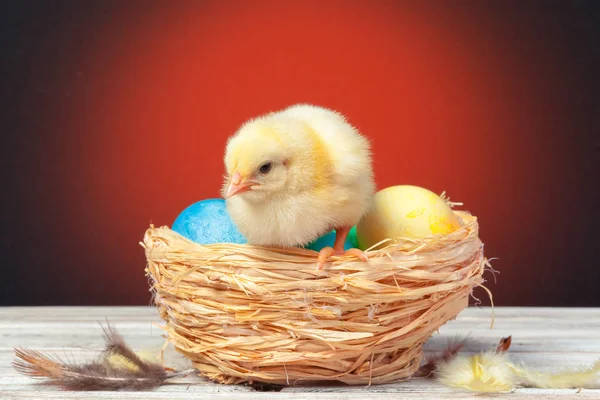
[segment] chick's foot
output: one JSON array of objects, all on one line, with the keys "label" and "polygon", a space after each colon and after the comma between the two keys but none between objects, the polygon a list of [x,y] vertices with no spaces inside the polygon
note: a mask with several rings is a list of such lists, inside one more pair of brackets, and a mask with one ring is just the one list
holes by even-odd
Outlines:
[{"label": "chick's foot", "polygon": [[354,256],[358,258],[363,261],[367,262],[369,260],[365,252],[359,249],[353,248],[346,250],[336,250],[331,247],[326,247],[321,249],[318,255],[317,262],[317,270],[323,269],[324,265],[329,257],[333,255],[336,256]]},{"label": "chick's foot", "polygon": [[326,261],[330,256],[334,254],[334,249],[331,247],[325,247],[320,250],[320,251],[318,255],[317,262],[317,270],[322,270],[324,265]]},{"label": "chick's foot", "polygon": [[336,229],[336,237],[335,242],[333,247],[326,247],[322,249],[319,253],[317,261],[317,270],[321,270],[325,263],[328,258],[333,255],[355,256],[364,261],[369,261],[366,255],[361,249],[352,248],[344,251],[344,244],[346,240],[351,227],[341,227]]}]

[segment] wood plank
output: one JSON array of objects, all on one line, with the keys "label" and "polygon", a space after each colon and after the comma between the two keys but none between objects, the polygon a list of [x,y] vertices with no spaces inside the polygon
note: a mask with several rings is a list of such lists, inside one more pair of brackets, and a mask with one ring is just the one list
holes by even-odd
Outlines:
[{"label": "wood plank", "polygon": [[[198,393],[190,392],[174,393],[148,392],[140,393],[118,392],[109,392],[93,393],[89,392],[69,393],[61,393],[50,391],[45,391],[20,393],[7,391],[0,391],[0,398],[6,400],[37,399],[41,400],[64,399],[74,400],[95,399],[118,399],[141,400],[163,399],[182,400],[199,400]],[[378,400],[390,400],[390,394],[386,393],[313,392],[297,393],[280,393],[268,392],[266,393],[237,393],[233,395],[229,393],[215,393],[205,398],[216,399],[236,399],[243,400],[260,398],[266,400],[290,400],[298,398],[309,400],[355,400],[359,399]],[[583,391],[581,392],[560,390],[554,391],[531,390],[517,391],[506,396],[513,400],[535,399],[546,400],[557,399],[589,399],[598,400],[598,392]],[[480,400],[485,397],[475,394],[461,392],[447,393],[425,392],[414,392],[402,397],[418,400],[449,399]]]},{"label": "wood plank", "polygon": [[[409,382],[367,387],[356,387],[337,385],[285,387],[281,392],[258,393],[245,385],[228,386],[215,384],[196,376],[189,376],[149,392],[64,392],[35,384],[33,380],[18,374],[10,365],[14,357],[13,347],[19,346],[42,350],[52,350],[68,354],[75,360],[90,359],[103,348],[102,331],[99,323],[108,319],[136,350],[159,349],[163,344],[162,331],[157,325],[163,324],[153,307],[0,307],[0,399],[91,399],[95,398],[118,399],[163,399],[232,398],[290,399],[293,395],[309,399],[379,399],[392,393],[417,399],[480,399],[482,395],[452,389],[439,384],[430,379],[415,379]],[[470,335],[465,351],[477,352],[495,345],[502,336],[512,335],[511,357],[539,370],[553,370],[567,366],[589,365],[600,357],[600,308],[498,308],[494,309],[496,321],[494,329],[490,329],[491,315],[490,308],[467,308],[456,320],[442,327],[426,344],[426,355],[443,349],[450,337]],[[571,397],[600,399],[600,390],[553,390],[518,389],[509,396],[516,399]],[[170,348],[165,355],[169,365],[178,368],[187,368],[190,362]]]}]

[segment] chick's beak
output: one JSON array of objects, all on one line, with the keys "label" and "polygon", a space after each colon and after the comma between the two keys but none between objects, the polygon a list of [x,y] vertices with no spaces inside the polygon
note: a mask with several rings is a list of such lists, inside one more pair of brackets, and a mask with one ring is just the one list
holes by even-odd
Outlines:
[{"label": "chick's beak", "polygon": [[252,186],[257,183],[251,180],[243,179],[237,171],[232,175],[231,180],[226,193],[225,196],[226,199],[232,197],[237,194],[250,190]]}]

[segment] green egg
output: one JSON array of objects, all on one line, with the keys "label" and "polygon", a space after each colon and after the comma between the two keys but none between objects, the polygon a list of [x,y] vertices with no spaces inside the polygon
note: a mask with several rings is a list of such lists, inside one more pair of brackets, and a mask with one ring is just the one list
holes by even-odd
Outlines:
[{"label": "green egg", "polygon": [[[332,232],[327,233],[306,246],[304,248],[309,249],[319,252],[323,247],[333,247],[335,241],[336,235],[335,231],[330,231]],[[351,248],[357,248],[356,231],[356,227],[352,227],[349,233],[344,245],[344,249],[347,250]]]},{"label": "green egg", "polygon": [[346,242],[350,242],[352,244],[352,248],[358,248],[357,233],[356,225],[355,227],[354,225],[349,232],[348,237]]}]

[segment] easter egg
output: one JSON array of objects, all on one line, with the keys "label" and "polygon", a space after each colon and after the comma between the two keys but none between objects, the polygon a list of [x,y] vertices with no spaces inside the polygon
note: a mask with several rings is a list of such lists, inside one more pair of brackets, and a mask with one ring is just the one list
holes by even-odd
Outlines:
[{"label": "easter egg", "polygon": [[200,244],[231,243],[241,244],[248,243],[239,231],[227,212],[225,200],[221,199],[207,199],[194,203],[181,212],[174,222],[171,229],[185,237]]},{"label": "easter egg", "polygon": [[349,248],[358,248],[356,228],[356,226],[353,226],[349,232],[346,242],[350,244],[352,246]]},{"label": "easter egg", "polygon": [[[332,231],[322,236],[306,246],[304,247],[318,252],[325,247],[333,247],[335,241],[336,235],[335,231]],[[356,238],[356,227],[352,227],[348,235],[344,244],[344,249],[346,250],[357,247]]]},{"label": "easter egg", "polygon": [[401,237],[418,239],[434,235],[443,235],[451,233],[460,227],[460,221],[451,208],[444,200],[432,191],[420,187],[409,185],[398,185],[383,189],[375,194],[371,210],[361,220],[357,225],[357,241],[360,249],[364,250],[388,238],[397,238]]}]

